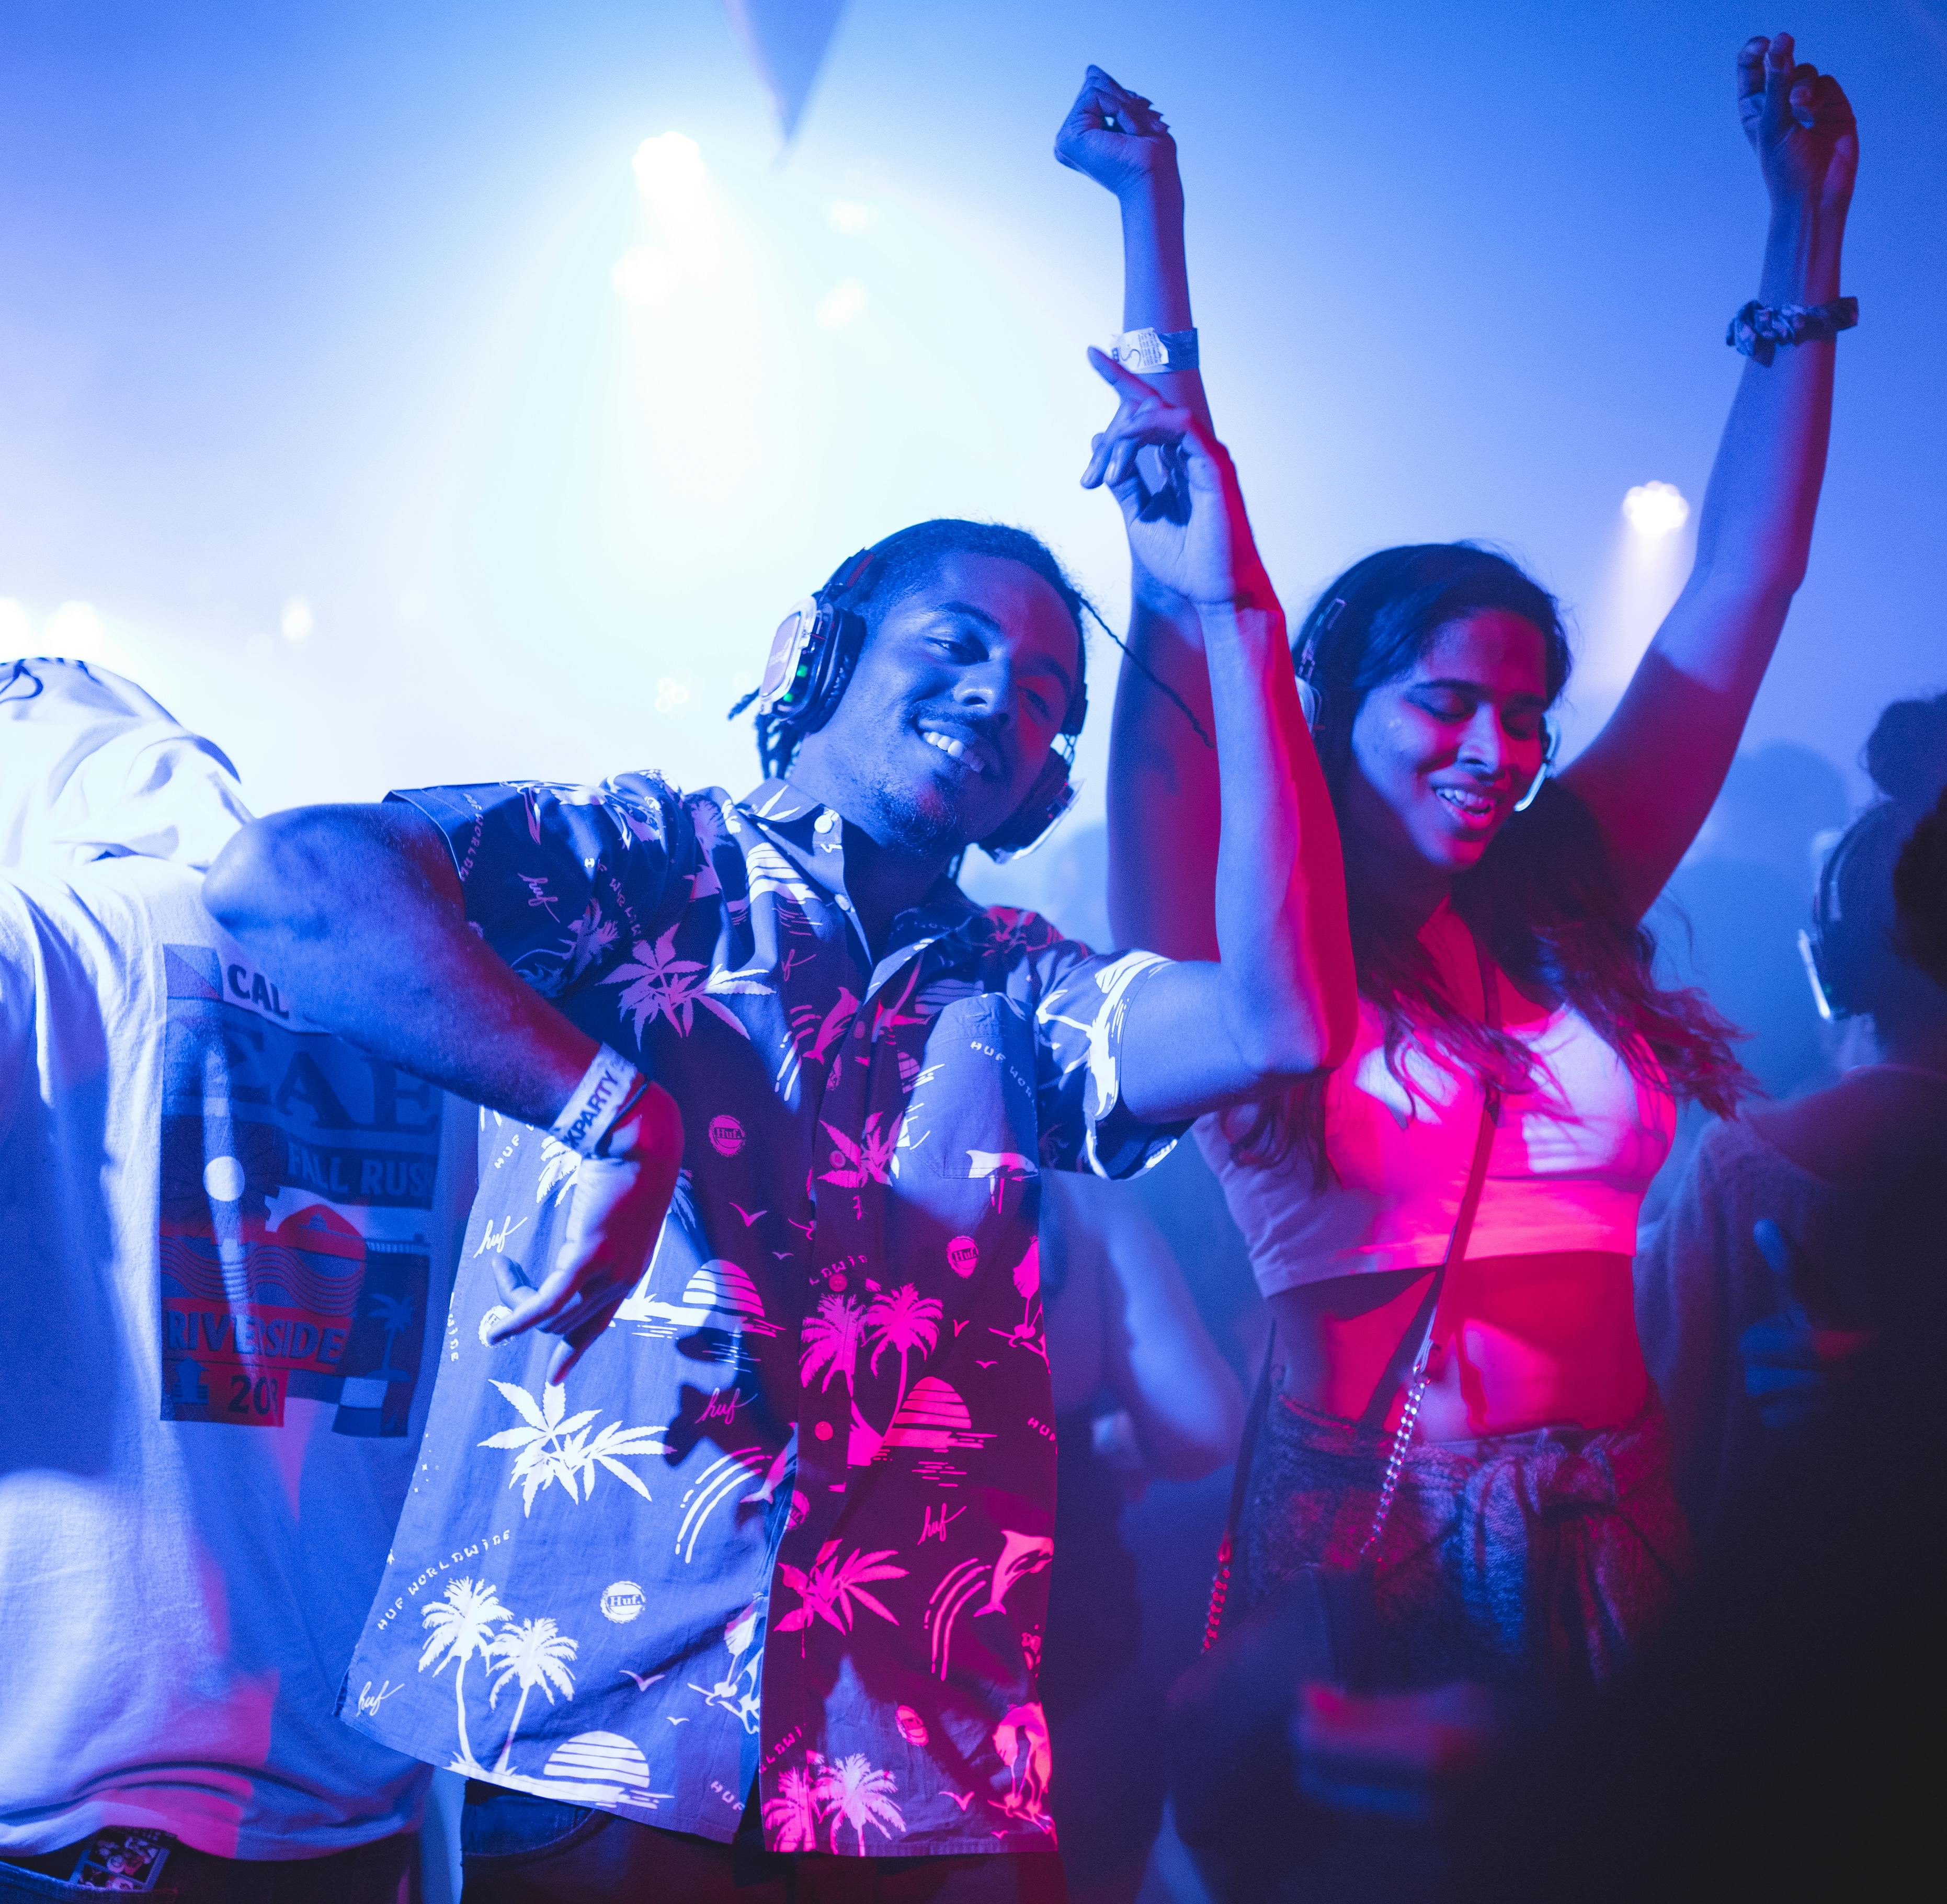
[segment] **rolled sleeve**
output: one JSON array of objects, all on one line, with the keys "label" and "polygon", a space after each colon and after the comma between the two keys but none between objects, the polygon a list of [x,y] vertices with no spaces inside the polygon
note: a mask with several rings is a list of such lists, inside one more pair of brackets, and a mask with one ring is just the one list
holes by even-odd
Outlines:
[{"label": "rolled sleeve", "polygon": [[440,828],[454,862],[469,923],[528,984],[549,998],[604,977],[639,943],[655,935],[679,909],[696,852],[694,830],[680,796],[655,776],[638,773],[593,788],[524,781],[395,791],[387,797],[413,806]]},{"label": "rolled sleeve", "polygon": [[1163,1160],[1188,1125],[1188,1119],[1161,1125],[1137,1119],[1122,1104],[1122,1041],[1129,1001],[1152,975],[1171,962],[1149,952],[1099,956],[1073,941],[1057,941],[1039,959],[1043,987],[1035,1016],[1039,1042],[1039,1094],[1044,1163],[1118,1179],[1138,1175]]}]

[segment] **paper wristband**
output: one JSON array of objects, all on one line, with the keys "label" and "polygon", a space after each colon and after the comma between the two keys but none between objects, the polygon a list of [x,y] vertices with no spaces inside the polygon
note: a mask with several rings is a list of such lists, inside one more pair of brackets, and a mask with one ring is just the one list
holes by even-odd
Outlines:
[{"label": "paper wristband", "polygon": [[1146,375],[1199,369],[1199,334],[1195,329],[1161,333],[1151,327],[1119,334],[1112,342],[1110,354],[1113,360],[1134,373]]},{"label": "paper wristband", "polygon": [[636,1094],[642,1078],[636,1067],[606,1045],[603,1045],[549,1129],[549,1134],[570,1150],[584,1157],[594,1156],[624,1108]]}]

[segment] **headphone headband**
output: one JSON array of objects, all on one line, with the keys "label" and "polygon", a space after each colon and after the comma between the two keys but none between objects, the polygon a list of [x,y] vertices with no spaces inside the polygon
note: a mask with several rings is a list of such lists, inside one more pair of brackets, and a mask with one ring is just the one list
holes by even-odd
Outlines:
[{"label": "headphone headband", "polygon": [[[859,550],[837,567],[819,591],[796,603],[775,631],[760,685],[730,711],[733,720],[755,701],[760,761],[767,775],[782,775],[804,735],[819,731],[832,716],[850,682],[866,636],[863,618],[846,603],[868,585],[884,545]],[[978,844],[999,862],[1034,850],[1073,805],[1076,794],[1069,777],[1076,741],[1088,710],[1085,673],[1079,675],[1049,757],[1021,805],[999,830]]]}]

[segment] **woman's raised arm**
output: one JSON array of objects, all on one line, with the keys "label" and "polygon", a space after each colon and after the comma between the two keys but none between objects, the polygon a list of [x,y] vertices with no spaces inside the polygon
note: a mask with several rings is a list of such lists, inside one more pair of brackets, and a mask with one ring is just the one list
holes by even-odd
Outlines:
[{"label": "woman's raised arm", "polygon": [[[1694,569],[1608,722],[1562,776],[1598,815],[1636,910],[1646,911],[1689,847],[1719,793],[1806,564],[1828,447],[1836,344],[1828,333],[1822,340],[1780,345],[1745,364],[1705,494]],[[1824,306],[1840,297],[1841,240],[1857,163],[1854,114],[1838,82],[1796,61],[1791,36],[1748,41],[1737,56],[1739,110],[1769,190],[1772,212],[1757,302],[1772,309]]]},{"label": "woman's raised arm", "polygon": [[[1127,646],[1138,665],[1122,668],[1115,704],[1109,797],[1110,918],[1117,943],[1150,949],[1179,959],[1212,960],[1218,956],[1214,891],[1221,813],[1216,755],[1159,684],[1165,684],[1195,715],[1205,735],[1214,729],[1211,696],[1199,620],[1193,608],[1151,577],[1132,553],[1131,608]],[[1092,65],[1055,141],[1057,159],[1110,190],[1121,206],[1125,264],[1123,330],[1181,333],[1193,328],[1184,243],[1184,200],[1173,139],[1160,113]],[[1146,379],[1171,404],[1189,411],[1205,431],[1214,434],[1200,374],[1193,369],[1145,372]]]}]

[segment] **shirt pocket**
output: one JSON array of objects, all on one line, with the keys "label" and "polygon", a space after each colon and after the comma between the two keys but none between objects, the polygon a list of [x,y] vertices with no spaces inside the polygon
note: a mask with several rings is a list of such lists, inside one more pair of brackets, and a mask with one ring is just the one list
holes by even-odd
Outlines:
[{"label": "shirt pocket", "polygon": [[926,1176],[967,1181],[1018,1180],[1038,1175],[1038,1125],[1035,1084],[1035,1038],[1032,1025],[1023,1009],[1004,995],[989,993],[955,1001],[942,1011],[930,1031],[907,1108],[899,1149],[902,1166]]}]

